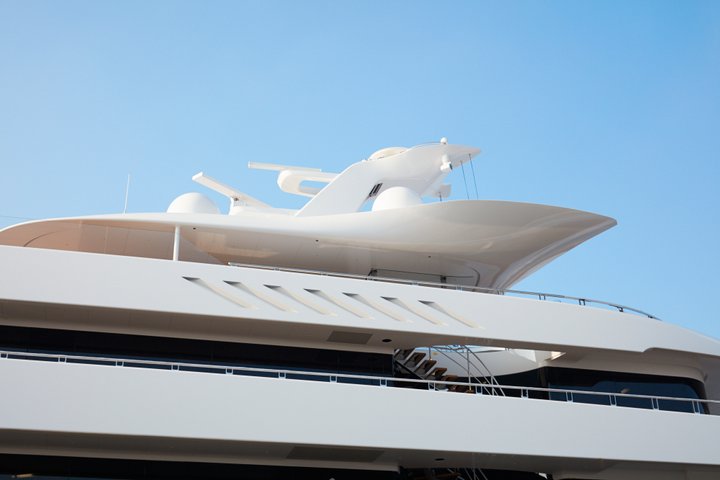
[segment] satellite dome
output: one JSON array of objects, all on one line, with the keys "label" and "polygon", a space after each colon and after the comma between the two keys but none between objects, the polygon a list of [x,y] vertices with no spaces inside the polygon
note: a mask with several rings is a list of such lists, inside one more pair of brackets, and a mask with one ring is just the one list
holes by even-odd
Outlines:
[{"label": "satellite dome", "polygon": [[372,207],[372,211],[377,211],[408,207],[418,205],[422,203],[420,195],[412,189],[401,186],[396,186],[388,189],[381,193],[375,200]]},{"label": "satellite dome", "polygon": [[210,214],[219,214],[220,211],[213,201],[203,194],[192,192],[181,195],[174,200],[167,209],[167,213],[187,213]]}]

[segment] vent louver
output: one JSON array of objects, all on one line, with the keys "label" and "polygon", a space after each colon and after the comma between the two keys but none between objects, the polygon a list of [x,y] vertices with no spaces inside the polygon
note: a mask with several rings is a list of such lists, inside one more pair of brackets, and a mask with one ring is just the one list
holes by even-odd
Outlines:
[{"label": "vent louver", "polygon": [[357,449],[325,447],[317,447],[295,446],[285,458],[291,459],[306,460],[328,460],[352,462],[371,462],[376,460],[384,453],[382,450],[366,449]]},{"label": "vent louver", "polygon": [[329,342],[341,343],[354,344],[367,344],[372,336],[373,334],[342,331],[334,330],[329,336],[327,340]]}]

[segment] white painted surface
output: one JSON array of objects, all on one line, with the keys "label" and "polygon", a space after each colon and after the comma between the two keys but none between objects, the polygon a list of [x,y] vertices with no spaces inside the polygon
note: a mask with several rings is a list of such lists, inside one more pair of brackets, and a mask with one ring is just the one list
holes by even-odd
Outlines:
[{"label": "white painted surface", "polygon": [[220,212],[217,206],[209,198],[202,194],[194,192],[190,192],[179,196],[171,203],[167,210],[167,213],[203,214],[219,214]]},{"label": "white painted surface", "polygon": [[304,217],[274,214],[244,206],[237,215],[173,213],[121,214],[30,222],[0,231],[0,244],[158,258],[169,258],[172,245],[172,231],[176,225],[180,225],[185,243],[183,259],[211,263],[243,263],[353,273],[365,275],[374,269],[449,277],[447,283],[460,283],[495,288],[505,288],[575,246],[615,225],[614,219],[590,213],[557,207],[498,201],[453,201],[366,212]]},{"label": "white painted surface", "polygon": [[[513,297],[216,265],[230,261],[368,274],[372,270],[395,271],[402,277],[433,275],[491,288],[506,288],[576,245],[616,224],[613,219],[575,210],[508,202],[474,201],[419,204],[421,196],[447,195],[444,176],[480,152],[475,148],[451,145],[441,144],[385,149],[335,175],[302,168],[272,166],[282,190],[313,197],[300,212],[280,211],[200,173],[193,179],[231,198],[230,216],[219,216],[215,207],[197,194],[179,197],[166,214],[111,215],[28,223],[0,231],[0,243],[42,248],[0,247],[0,322],[4,324],[384,352],[421,345],[456,344],[494,345],[557,352],[546,364],[679,375],[704,381],[712,398],[719,392],[718,365],[720,342],[656,320],[604,310]],[[521,399],[375,387],[0,359],[0,451],[269,463],[304,463],[286,458],[294,444],[383,450],[374,464],[346,462],[347,467],[437,466],[431,459],[444,456],[449,464],[523,469],[556,473],[556,477],[633,478],[628,472],[641,470],[646,477],[664,472],[667,478],[714,478],[720,464],[714,439],[720,428],[720,417]],[[328,341],[334,331],[371,334],[367,344],[340,344]],[[534,360],[506,352],[501,364],[511,370],[523,369]],[[377,194],[376,207],[370,213],[357,211]],[[308,180],[328,184],[322,189],[302,185]]]},{"label": "white painted surface", "polygon": [[[377,465],[431,466],[438,455],[448,459],[448,463],[479,460],[511,468],[515,464],[545,472],[568,467],[597,468],[599,458],[605,467],[617,462],[657,462],[679,466],[720,466],[715,439],[720,427],[720,417],[703,415],[525,399],[292,380],[242,377],[238,376],[0,359],[0,371],[5,393],[0,396],[0,451],[11,452],[13,431],[61,433],[68,439],[77,434],[97,434],[112,444],[109,434],[142,438],[159,437],[197,441],[196,460],[218,459],[207,447],[206,442],[219,441],[255,445],[255,456],[265,443],[278,462],[296,445],[382,449]],[[240,455],[224,461],[236,462],[253,461]],[[64,446],[72,450],[72,441]]]},{"label": "white painted surface", "polygon": [[[422,344],[409,345],[399,341],[403,336],[420,343],[424,337],[428,345],[459,344],[495,345],[549,351],[588,350],[608,350],[640,353],[650,350],[664,350],[713,357],[720,357],[720,342],[672,324],[640,316],[590,307],[490,294],[266,270],[195,263],[13,247],[0,247],[0,300],[162,313],[167,315],[188,314],[204,318],[226,318],[240,323],[255,320],[254,326],[275,324],[276,335],[283,336],[280,327],[296,325],[359,330],[377,333],[377,342],[369,345],[385,350]],[[333,315],[322,314],[265,286],[279,286],[290,292],[305,293],[309,290],[324,292],[368,313],[366,319],[316,297]],[[402,309],[385,298],[397,299],[428,311],[442,320],[441,325]],[[244,298],[253,308],[247,308],[185,278],[198,278],[227,293]],[[265,296],[269,295],[291,308],[284,310],[246,293],[226,282],[238,282]],[[399,340],[389,345],[379,343],[380,335],[392,335]],[[355,294],[369,301],[367,305],[348,297],[346,293]],[[442,306],[446,314],[433,309],[420,301]],[[303,333],[295,328],[293,334]],[[4,317],[11,316],[7,309]]]},{"label": "white painted surface", "polygon": [[406,187],[397,186],[388,189],[381,193],[374,202],[372,207],[372,211],[376,211],[403,208],[419,205],[422,203],[420,196],[412,190]]},{"label": "white painted surface", "polygon": [[411,189],[419,195],[432,195],[432,188],[444,179],[453,167],[457,167],[468,162],[481,151],[477,148],[457,145],[439,144],[421,145],[406,149],[394,147],[380,150],[367,160],[352,164],[335,178],[306,204],[296,215],[301,216],[313,216],[332,215],[358,211],[368,199],[369,194],[375,186],[379,185],[377,193],[381,193],[387,189],[397,186],[401,186]]}]

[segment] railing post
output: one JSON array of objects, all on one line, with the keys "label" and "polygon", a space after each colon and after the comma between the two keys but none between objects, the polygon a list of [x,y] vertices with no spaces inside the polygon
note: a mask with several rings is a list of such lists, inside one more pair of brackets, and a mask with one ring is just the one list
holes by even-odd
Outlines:
[{"label": "railing post", "polygon": [[470,352],[469,347],[465,346],[467,367],[467,377],[468,385],[472,384],[471,383],[471,371],[470,356]]},{"label": "railing post", "polygon": [[[168,368],[172,371],[199,372],[255,376],[255,373],[280,379],[290,378],[300,380],[339,383],[353,383],[358,379],[369,380],[371,385],[377,385],[381,387],[396,387],[406,382],[419,386],[424,382],[428,390],[452,392],[472,393],[476,395],[505,396],[503,389],[519,391],[519,398],[529,398],[529,391],[548,392],[548,400],[562,400],[560,395],[564,394],[566,402],[575,402],[574,393],[580,394],[578,404],[588,403],[586,396],[606,396],[611,406],[624,408],[630,405],[625,401],[619,406],[618,397],[651,402],[651,409],[665,411],[674,409],[667,406],[664,410],[660,405],[660,401],[687,404],[691,404],[691,413],[716,415],[715,407],[720,405],[720,400],[630,394],[554,388],[539,388],[516,385],[506,385],[469,382],[466,390],[464,382],[449,382],[432,377],[424,379],[405,379],[383,376],[369,376],[353,374],[331,374],[325,372],[246,367],[234,365],[213,365],[178,362],[75,355],[67,355],[59,353],[44,353],[0,351],[0,359],[13,357],[18,360],[38,360],[110,366],[122,366],[129,365],[135,368]],[[477,358],[477,354],[465,346],[454,346],[443,348],[434,348],[435,354],[447,355],[444,350],[461,354],[461,348],[465,348],[465,352]],[[463,368],[462,362],[455,362],[458,367]],[[477,364],[471,363],[471,368],[478,369]]]},{"label": "railing post", "polygon": [[[660,321],[660,319],[645,312],[630,307],[626,307],[605,301],[546,293],[515,290],[506,290],[493,288],[464,286],[460,284],[450,283],[427,282],[415,280],[405,280],[388,277],[380,277],[372,273],[368,275],[347,274],[317,270],[290,268],[275,266],[262,266],[228,261],[228,265],[239,267],[288,272],[372,281],[387,282],[405,285],[430,287],[448,289],[454,289],[458,291],[479,292],[490,294],[518,296],[547,301],[548,297],[555,301],[563,303],[577,302],[580,306],[591,305],[613,308],[622,313],[633,313]],[[179,227],[176,227],[176,239],[175,244],[179,246]]]},{"label": "railing post", "polygon": [[174,231],[173,252],[173,256],[172,260],[174,261],[178,261],[179,260],[180,238],[180,226],[176,224]]}]

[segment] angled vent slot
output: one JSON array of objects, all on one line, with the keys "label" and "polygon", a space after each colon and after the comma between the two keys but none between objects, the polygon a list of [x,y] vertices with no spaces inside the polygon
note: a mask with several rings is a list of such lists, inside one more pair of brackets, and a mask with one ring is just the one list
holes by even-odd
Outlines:
[{"label": "angled vent slot", "polygon": [[258,308],[236,295],[230,292],[224,290],[218,286],[209,283],[203,279],[192,277],[182,277],[186,280],[212,292],[233,303],[234,304],[244,308],[254,309]]},{"label": "angled vent slot", "polygon": [[383,183],[379,183],[373,186],[373,187],[369,193],[367,198],[369,199],[374,197],[377,196],[377,195],[382,187]]},{"label": "angled vent slot", "polygon": [[436,302],[430,301],[419,300],[419,302],[433,309],[454,320],[472,328],[483,328],[474,322],[443,307]]},{"label": "angled vent slot", "polygon": [[316,312],[325,315],[335,315],[333,312],[321,306],[317,303],[308,298],[304,298],[300,295],[289,291],[282,286],[268,285],[264,286],[268,288]]},{"label": "angled vent slot", "polygon": [[260,300],[268,305],[281,311],[290,312],[295,312],[297,311],[271,296],[250,287],[240,282],[232,281],[225,281],[225,283],[235,288]]},{"label": "angled vent slot", "polygon": [[413,305],[409,305],[397,298],[391,297],[381,297],[385,300],[403,309],[408,312],[429,322],[436,325],[446,325],[446,323],[442,321],[435,315],[430,312],[421,310],[422,309]]},{"label": "angled vent slot", "polygon": [[372,318],[370,315],[361,309],[341,300],[331,296],[319,290],[304,289],[309,293],[346,311],[360,318]]},{"label": "angled vent slot", "polygon": [[388,317],[400,322],[406,322],[409,321],[401,315],[395,312],[389,308],[385,308],[385,307],[377,303],[365,298],[359,294],[343,292],[343,294],[352,299],[367,306],[381,314]]}]

